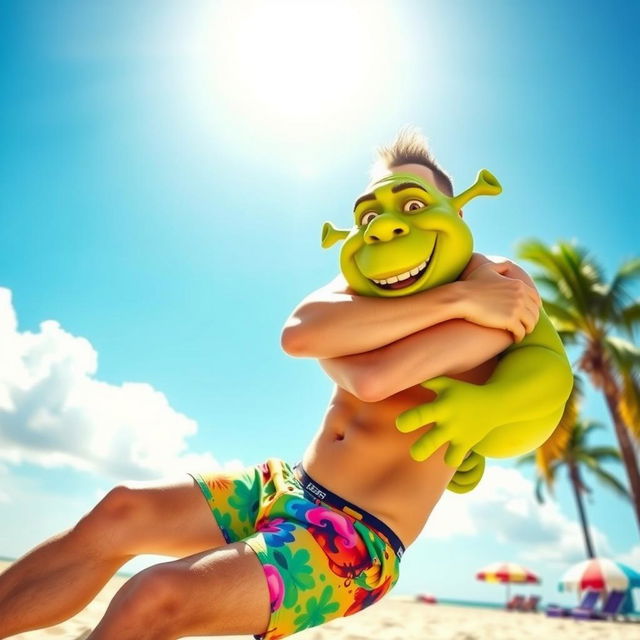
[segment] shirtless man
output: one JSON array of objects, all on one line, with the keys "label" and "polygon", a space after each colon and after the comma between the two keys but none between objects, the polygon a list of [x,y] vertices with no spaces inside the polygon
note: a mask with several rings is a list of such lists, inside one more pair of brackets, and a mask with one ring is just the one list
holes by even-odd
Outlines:
[{"label": "shirtless man", "polygon": [[[113,488],[77,525],[34,548],[0,576],[0,638],[62,622],[84,608],[121,565],[138,554],[165,554],[179,559],[153,566],[132,577],[114,597],[91,640],[162,640],[194,635],[250,634],[273,640],[340,615],[349,615],[376,601],[396,582],[401,551],[415,540],[456,470],[444,463],[442,449],[422,463],[408,458],[408,443],[420,434],[400,433],[394,423],[399,413],[435,397],[418,383],[442,374],[481,384],[490,376],[502,351],[534,329],[541,303],[531,279],[515,264],[474,254],[459,281],[393,301],[352,295],[341,276],[307,297],[292,313],[283,330],[282,347],[290,355],[317,358],[336,384],[321,426],[296,469],[275,458],[237,474],[207,472],[155,483],[129,483]],[[430,157],[400,144],[387,153],[388,172],[411,172],[451,194],[450,181]]]}]

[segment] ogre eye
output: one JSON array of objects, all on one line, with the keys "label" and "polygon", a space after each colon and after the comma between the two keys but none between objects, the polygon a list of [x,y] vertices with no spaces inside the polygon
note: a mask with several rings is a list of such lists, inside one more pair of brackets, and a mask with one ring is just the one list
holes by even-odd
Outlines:
[{"label": "ogre eye", "polygon": [[362,216],[360,220],[360,225],[364,226],[368,225],[378,214],[377,212],[373,211],[366,211]]},{"label": "ogre eye", "polygon": [[412,199],[408,201],[403,205],[403,212],[412,212],[417,211],[426,207],[427,205],[419,199]]}]

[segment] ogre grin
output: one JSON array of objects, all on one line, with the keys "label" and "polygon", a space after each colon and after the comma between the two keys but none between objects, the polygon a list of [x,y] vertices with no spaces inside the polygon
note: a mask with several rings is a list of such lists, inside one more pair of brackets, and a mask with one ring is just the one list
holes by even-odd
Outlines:
[{"label": "ogre grin", "polygon": [[428,267],[434,254],[437,241],[437,237],[430,254],[427,259],[418,265],[404,272],[381,279],[367,278],[381,289],[392,290],[404,289],[412,285],[422,278]]}]

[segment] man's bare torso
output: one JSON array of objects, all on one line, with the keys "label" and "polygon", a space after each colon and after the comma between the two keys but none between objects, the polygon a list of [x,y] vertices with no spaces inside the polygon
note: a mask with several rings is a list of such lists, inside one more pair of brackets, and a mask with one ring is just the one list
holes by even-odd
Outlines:
[{"label": "man's bare torso", "polygon": [[[310,476],[332,491],[371,513],[390,526],[406,546],[416,539],[455,471],[444,463],[445,446],[424,462],[416,462],[409,455],[409,448],[431,425],[409,434],[400,433],[395,426],[395,417],[403,411],[434,399],[434,392],[417,385],[378,402],[364,402],[336,385],[321,426],[303,456],[303,465]],[[490,377],[499,360],[495,357],[472,369],[450,377],[481,385]],[[463,275],[490,259],[475,253]]]},{"label": "man's bare torso", "polygon": [[[444,447],[424,462],[416,462],[409,455],[410,446],[430,427],[428,425],[414,433],[404,434],[395,429],[395,419],[402,411],[432,400],[436,394],[418,385],[375,403],[363,402],[346,391],[336,386],[319,430],[304,454],[303,464],[310,476],[329,489],[373,514],[389,525],[406,546],[411,544],[421,531],[434,506],[440,498],[455,470],[444,463]],[[452,377],[474,383],[483,383],[489,378],[498,361],[494,358],[474,369]]]}]

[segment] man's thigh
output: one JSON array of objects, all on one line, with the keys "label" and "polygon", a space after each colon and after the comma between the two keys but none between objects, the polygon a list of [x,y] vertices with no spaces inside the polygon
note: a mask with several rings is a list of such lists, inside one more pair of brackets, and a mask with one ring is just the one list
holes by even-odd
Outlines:
[{"label": "man's thigh", "polygon": [[97,540],[100,545],[105,545],[120,553],[128,555],[157,554],[181,557],[222,546],[227,543],[198,484],[190,475],[182,474],[171,479],[143,482],[128,482],[111,490],[103,499],[78,525],[79,530],[88,531],[88,539]]},{"label": "man's thigh", "polygon": [[237,542],[217,549],[204,551],[181,559],[152,566],[131,578],[114,597],[105,615],[91,637],[100,639],[118,637],[127,631],[126,637],[172,638],[207,635],[261,634],[267,629],[270,613],[269,593],[263,570],[255,553],[244,542]]},{"label": "man's thigh", "polygon": [[185,635],[260,634],[266,631],[270,616],[270,604],[269,591],[262,566],[253,550],[241,541],[210,551],[173,562],[178,570],[178,585],[184,585],[184,602],[182,606],[179,632]]}]

